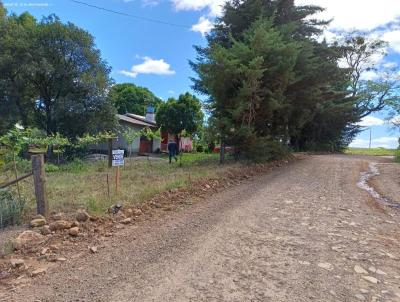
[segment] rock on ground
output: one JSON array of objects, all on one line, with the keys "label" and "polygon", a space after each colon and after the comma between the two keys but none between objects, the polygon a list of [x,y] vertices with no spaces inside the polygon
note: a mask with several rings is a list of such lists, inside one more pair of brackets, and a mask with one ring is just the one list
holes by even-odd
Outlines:
[{"label": "rock on ground", "polygon": [[68,221],[64,220],[58,220],[49,224],[49,227],[51,231],[58,231],[66,229],[70,229],[72,227],[72,223]]},{"label": "rock on ground", "polygon": [[41,227],[45,225],[46,224],[46,220],[45,219],[41,219],[42,218],[38,219],[34,219],[30,222],[30,226],[33,228],[37,227]]},{"label": "rock on ground", "polygon": [[13,242],[13,246],[15,250],[19,250],[25,248],[31,248],[39,245],[44,242],[45,238],[44,236],[36,232],[28,230],[29,231],[25,231],[18,236]]}]

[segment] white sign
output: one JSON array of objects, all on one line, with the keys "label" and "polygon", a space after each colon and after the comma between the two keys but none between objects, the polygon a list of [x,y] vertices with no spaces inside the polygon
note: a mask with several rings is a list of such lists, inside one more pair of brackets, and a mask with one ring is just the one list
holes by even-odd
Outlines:
[{"label": "white sign", "polygon": [[124,150],[113,150],[112,153],[112,166],[124,166]]}]

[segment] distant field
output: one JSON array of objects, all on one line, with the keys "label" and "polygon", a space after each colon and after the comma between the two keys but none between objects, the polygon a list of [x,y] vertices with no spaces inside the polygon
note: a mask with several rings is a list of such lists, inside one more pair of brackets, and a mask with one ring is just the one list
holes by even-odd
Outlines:
[{"label": "distant field", "polygon": [[376,148],[370,148],[372,149],[366,148],[349,148],[344,152],[347,154],[358,155],[362,155],[381,156],[395,156],[398,151],[399,150],[394,149]]}]

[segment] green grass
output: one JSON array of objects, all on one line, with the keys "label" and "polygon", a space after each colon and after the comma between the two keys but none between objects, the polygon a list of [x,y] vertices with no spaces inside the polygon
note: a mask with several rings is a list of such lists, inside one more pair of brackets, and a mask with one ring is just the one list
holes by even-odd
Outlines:
[{"label": "green grass", "polygon": [[398,151],[399,150],[394,149],[376,148],[370,148],[372,149],[366,148],[348,148],[345,152],[346,154],[359,155],[381,156],[395,156]]},{"label": "green grass", "polygon": [[[166,190],[188,186],[189,182],[204,178],[213,178],[226,169],[231,168],[234,163],[222,166],[218,164],[218,154],[182,154],[177,163],[169,164],[166,155],[156,159],[136,158],[126,159],[125,166],[120,168],[120,186],[117,194],[115,184],[116,168],[108,169],[106,160],[92,163],[80,161],[76,161],[69,164],[60,166],[52,172],[47,172],[47,189],[50,211],[58,211],[69,212],[83,207],[92,213],[101,214],[111,205],[116,203],[139,204]],[[22,196],[27,200],[28,208],[33,212],[35,208],[35,202],[32,177],[20,182]],[[12,186],[12,191],[16,194],[16,187]],[[110,191],[110,196],[108,196],[108,186]],[[12,174],[7,176],[12,179]]]}]

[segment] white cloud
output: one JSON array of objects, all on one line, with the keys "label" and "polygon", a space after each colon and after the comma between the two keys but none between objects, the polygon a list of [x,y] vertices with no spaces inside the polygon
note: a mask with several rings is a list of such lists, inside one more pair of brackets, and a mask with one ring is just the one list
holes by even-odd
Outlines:
[{"label": "white cloud", "polygon": [[140,74],[144,74],[167,75],[171,75],[175,74],[175,71],[171,69],[171,68],[170,64],[169,64],[162,59],[158,60],[155,60],[149,57],[145,57],[143,58],[144,62],[140,64],[132,66],[131,70],[129,71],[124,70],[120,71],[120,73],[126,76],[130,77],[135,78]]},{"label": "white cloud", "polygon": [[376,117],[370,116],[366,116],[358,123],[356,124],[363,127],[377,126],[380,126],[385,124],[385,121]]},{"label": "white cloud", "polygon": [[[371,0],[295,0],[295,5],[317,5],[327,9],[323,12],[313,17],[327,20],[334,19],[325,31],[323,36],[330,43],[336,36],[335,32],[340,31],[360,30],[365,31],[370,31],[380,27],[384,26],[400,17],[400,7],[399,0],[381,0],[378,2]],[[179,11],[201,11],[206,10],[208,17],[214,18],[222,15],[224,5],[228,0],[170,0],[174,8]],[[391,48],[395,51],[400,53],[400,29],[393,26],[380,31],[380,38],[389,42]],[[203,35],[210,30],[211,21],[204,17],[197,24],[193,25],[192,30],[200,32]],[[157,1],[155,0],[144,0],[147,1]]]},{"label": "white cloud", "polygon": [[[374,37],[389,42],[389,47],[395,51],[400,53],[400,27],[388,23],[400,19],[400,5],[398,0],[382,0],[378,2],[370,0],[295,0],[296,5],[319,5],[327,10],[314,16],[318,18],[328,20],[333,19],[326,32],[329,30],[332,32],[339,31],[349,31],[353,30],[368,31],[375,31],[379,28]],[[328,37],[332,40],[332,35],[328,33]]]},{"label": "white cloud", "polygon": [[400,30],[395,30],[393,31],[387,32],[383,35],[382,39],[388,42],[389,43],[389,47],[393,49],[395,51],[400,53]]},{"label": "white cloud", "polygon": [[212,22],[210,20],[203,16],[201,16],[198,23],[193,25],[191,29],[192,31],[199,32],[201,33],[203,37],[212,30],[214,26]]},{"label": "white cloud", "polygon": [[362,73],[360,78],[361,80],[370,81],[378,79],[380,76],[376,71],[370,70],[369,71],[365,71]]},{"label": "white cloud", "polygon": [[[337,29],[348,29],[371,30],[379,26],[384,25],[400,16],[399,4],[398,0],[381,0],[378,2],[372,0],[295,0],[296,5],[318,5],[327,9],[317,17],[327,19],[334,19],[330,27]],[[223,9],[223,5],[229,0],[170,0],[176,10],[190,10],[199,11],[207,9],[210,16],[221,16]]]},{"label": "white cloud", "polygon": [[320,43],[321,42],[324,40],[325,40],[329,43],[335,42],[333,41],[336,39],[337,35],[333,32],[329,30],[325,30],[319,39]]},{"label": "white cloud", "polygon": [[135,77],[139,74],[136,73],[124,70],[121,70],[120,73],[128,77],[137,78]]},{"label": "white cloud", "polygon": [[174,90],[170,90],[169,89],[168,94],[173,95],[175,94],[175,91]]},{"label": "white cloud", "polygon": [[142,0],[143,7],[144,6],[155,6],[161,3],[159,2],[162,0]]},{"label": "white cloud", "polygon": [[213,17],[218,16],[222,14],[224,4],[228,1],[226,0],[171,0],[172,3],[176,10],[191,11],[189,10],[200,11],[206,9],[208,10],[208,14]]},{"label": "white cloud", "polygon": [[387,62],[381,65],[384,66],[382,67],[389,69],[396,68],[398,66],[397,62]]},{"label": "white cloud", "polygon": [[349,30],[353,29],[366,30],[371,30],[379,26],[386,24],[391,21],[400,16],[399,4],[399,0],[380,0],[379,2],[372,0],[295,0],[296,5],[317,5],[327,9],[326,11],[317,16],[326,19],[334,18],[330,28],[345,29]]},{"label": "white cloud", "polygon": [[[371,142],[371,147],[373,148],[377,148],[381,147],[384,148],[393,149],[397,148],[399,138],[397,137],[378,137],[380,138],[372,139]],[[348,146],[355,148],[368,148],[369,146],[369,140],[367,139],[363,139],[357,138]]]}]

